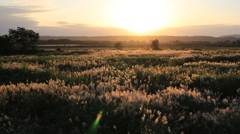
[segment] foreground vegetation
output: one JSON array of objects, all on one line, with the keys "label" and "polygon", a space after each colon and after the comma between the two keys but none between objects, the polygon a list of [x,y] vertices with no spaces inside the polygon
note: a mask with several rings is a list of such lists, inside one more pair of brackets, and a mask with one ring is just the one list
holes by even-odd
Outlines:
[{"label": "foreground vegetation", "polygon": [[240,133],[240,63],[240,50],[167,50],[158,51],[136,50],[131,51],[103,50],[99,51],[94,50],[90,51],[83,51],[42,54],[36,55],[29,55],[1,56],[0,61],[0,131],[5,133],[87,133],[90,127],[96,118],[96,114],[100,111],[103,111],[103,116],[98,127],[98,134],[156,133],[160,134],[167,133]]}]

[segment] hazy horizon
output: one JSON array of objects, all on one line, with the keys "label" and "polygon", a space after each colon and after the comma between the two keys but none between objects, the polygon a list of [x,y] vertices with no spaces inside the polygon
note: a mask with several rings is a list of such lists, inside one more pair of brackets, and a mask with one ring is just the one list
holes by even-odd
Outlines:
[{"label": "hazy horizon", "polygon": [[93,0],[89,1],[85,0],[72,0],[67,2],[62,0],[10,0],[0,0],[0,14],[1,18],[0,25],[0,35],[7,34],[9,29],[15,29],[18,27],[24,27],[38,32],[42,36],[125,36],[138,35],[157,36],[161,35],[176,36],[210,36],[217,37],[225,35],[240,34],[240,8],[239,10],[240,1],[234,0],[225,1],[223,0],[214,0],[210,1],[206,0],[184,0],[180,1],[170,0],[168,1],[160,0],[101,0],[103,1]]}]

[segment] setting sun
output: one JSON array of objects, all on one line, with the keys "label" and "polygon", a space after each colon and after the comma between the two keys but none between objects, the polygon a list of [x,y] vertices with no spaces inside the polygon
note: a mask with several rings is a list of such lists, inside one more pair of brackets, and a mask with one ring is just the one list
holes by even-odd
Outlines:
[{"label": "setting sun", "polygon": [[0,35],[6,34],[10,28],[23,27],[35,30],[42,35],[57,36],[86,36],[133,35],[163,35],[186,36],[204,35],[217,37],[223,35],[240,34],[240,18],[239,16],[240,10],[239,6],[240,2],[239,0],[210,0],[212,1],[206,0],[73,0],[69,1],[59,0],[0,0],[0,14],[1,18],[0,25]]},{"label": "setting sun", "polygon": [[132,1],[125,0],[120,3],[116,9],[115,15],[115,19],[117,24],[119,27],[129,29],[129,30],[142,33],[142,32],[146,32],[151,30],[155,30],[163,28],[169,20],[170,14],[167,10],[166,6],[163,2],[155,0],[147,0],[149,1],[143,0],[130,0]]}]

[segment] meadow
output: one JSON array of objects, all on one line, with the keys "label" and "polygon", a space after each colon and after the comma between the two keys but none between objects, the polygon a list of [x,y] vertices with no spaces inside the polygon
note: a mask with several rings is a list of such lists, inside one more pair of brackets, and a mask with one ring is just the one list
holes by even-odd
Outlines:
[{"label": "meadow", "polygon": [[236,134],[240,132],[240,50],[220,49],[216,50],[163,50],[159,51],[147,50],[83,50],[63,52],[57,52],[41,53],[34,55],[22,55],[0,56],[0,132],[6,134],[10,133],[19,134],[25,133],[32,134],[38,133],[53,134],[85,134],[90,133],[91,126],[95,120],[99,111],[103,112],[96,131],[100,134],[166,134],[170,133],[177,134],[200,134],[204,133],[213,134]]}]

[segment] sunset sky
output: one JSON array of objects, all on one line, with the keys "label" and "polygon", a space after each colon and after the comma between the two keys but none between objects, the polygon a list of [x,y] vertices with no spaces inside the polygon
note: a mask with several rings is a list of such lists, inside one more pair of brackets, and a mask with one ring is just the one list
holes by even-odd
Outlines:
[{"label": "sunset sky", "polygon": [[0,35],[7,34],[10,28],[15,29],[19,26],[34,30],[42,35],[69,36],[93,36],[116,35],[165,35],[188,36],[201,35],[218,36],[232,34],[240,34],[240,0],[0,0]]}]

